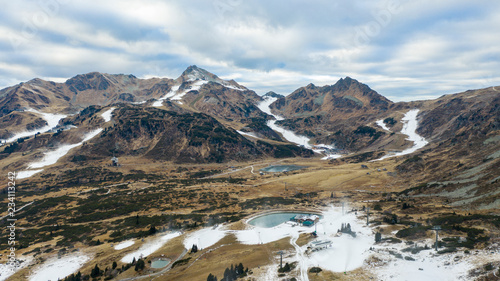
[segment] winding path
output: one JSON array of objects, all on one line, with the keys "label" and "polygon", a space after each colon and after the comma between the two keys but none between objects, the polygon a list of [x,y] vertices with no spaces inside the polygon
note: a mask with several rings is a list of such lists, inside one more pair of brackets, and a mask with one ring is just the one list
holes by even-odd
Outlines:
[{"label": "winding path", "polygon": [[300,247],[301,246],[298,246],[296,242],[298,238],[298,234],[294,234],[291,238],[290,240],[290,244],[294,247],[296,252],[296,256],[298,263],[301,279],[301,281],[309,281],[308,275],[307,272],[307,267],[304,263],[304,258],[303,253]]}]

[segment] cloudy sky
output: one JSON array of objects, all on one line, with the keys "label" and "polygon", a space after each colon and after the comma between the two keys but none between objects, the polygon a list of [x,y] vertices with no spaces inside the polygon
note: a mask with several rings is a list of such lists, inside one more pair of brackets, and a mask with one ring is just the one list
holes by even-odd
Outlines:
[{"label": "cloudy sky", "polygon": [[500,85],[500,1],[484,0],[473,1],[457,0],[353,0],[349,1],[331,0],[306,1],[302,0],[251,1],[235,0],[187,0],[171,1],[149,0],[18,0],[3,2],[0,14],[0,89],[37,77],[60,82],[74,75],[93,71],[132,74],[142,78],[155,77],[177,78],[189,65],[197,65],[226,79],[233,79],[260,94],[271,90],[285,95],[310,83],[320,86],[334,83],[341,77],[349,76],[363,82],[393,101],[425,99],[466,90]]}]

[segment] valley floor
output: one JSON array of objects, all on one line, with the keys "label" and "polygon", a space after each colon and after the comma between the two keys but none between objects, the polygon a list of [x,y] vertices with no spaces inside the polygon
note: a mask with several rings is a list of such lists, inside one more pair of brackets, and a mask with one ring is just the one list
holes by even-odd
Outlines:
[{"label": "valley floor", "polygon": [[[411,227],[403,222],[394,224],[383,221],[395,213],[402,220],[424,224],[431,218],[454,214],[466,216],[466,210],[453,209],[439,198],[417,197],[410,200],[397,195],[404,187],[390,174],[398,162],[391,159],[368,163],[369,170],[358,164],[332,165],[316,158],[311,159],[287,159],[246,163],[228,167],[224,165],[184,166],[142,164],[135,159],[122,159],[122,167],[107,167],[115,171],[130,172],[149,168],[157,178],[123,181],[111,181],[43,192],[23,193],[18,205],[26,206],[19,215],[36,210],[41,202],[66,202],[51,209],[39,209],[43,216],[64,215],[59,211],[66,208],[78,217],[76,210],[88,209],[86,213],[110,212],[114,210],[100,210],[101,203],[116,201],[123,205],[140,204],[143,211],[133,211],[125,215],[81,222],[67,222],[70,218],[61,218],[65,226],[74,228],[84,226],[92,229],[71,246],[60,246],[65,235],[62,231],[53,239],[34,243],[18,253],[23,265],[14,273],[5,265],[0,266],[0,280],[44,280],[62,278],[78,271],[88,275],[97,263],[102,271],[101,279],[106,274],[117,274],[112,280],[140,280],[151,275],[152,280],[205,280],[210,272],[221,280],[226,267],[241,263],[250,270],[245,280],[282,280],[289,277],[298,280],[454,280],[468,280],[496,274],[500,261],[498,229],[486,223],[463,225],[470,228],[478,227],[486,230],[491,239],[486,243],[476,244],[473,249],[460,247],[448,253],[437,253],[433,248],[434,232],[427,230],[420,236],[396,239],[397,232]],[[290,222],[271,228],[255,227],[248,224],[249,218],[274,210],[305,211],[321,212],[323,218],[313,227],[298,226]],[[293,172],[258,174],[259,169],[275,164],[284,165],[297,165],[307,167]],[[312,241],[331,241],[331,247],[313,252],[307,249]],[[152,218],[164,216],[185,220],[180,229],[168,221],[153,222]],[[24,220],[19,222],[24,231],[47,231],[44,225],[37,226]],[[139,272],[125,266],[142,258],[146,260],[145,269]],[[132,235],[140,231],[146,232],[154,222],[159,233],[136,238]],[[170,260],[168,268],[154,269],[149,264],[157,259]],[[283,251],[283,264],[287,263],[292,266],[289,272],[279,273],[279,251]],[[440,238],[464,237],[464,233],[448,230],[440,234]],[[339,232],[343,224],[349,224],[356,236]],[[370,226],[366,226],[366,214],[362,207],[371,207]],[[106,271],[113,261],[117,262],[119,272]],[[228,214],[223,221],[210,223],[209,219]],[[379,231],[382,235],[382,241],[375,244],[375,235]],[[411,203],[412,208],[401,210],[402,202]],[[198,213],[203,222],[192,225]],[[193,244],[198,246],[198,252],[190,253]],[[311,268],[320,268],[321,272],[311,273]],[[114,239],[114,235],[122,235],[123,239]],[[310,234],[316,230],[317,239]],[[201,175],[193,179],[192,175]]]}]

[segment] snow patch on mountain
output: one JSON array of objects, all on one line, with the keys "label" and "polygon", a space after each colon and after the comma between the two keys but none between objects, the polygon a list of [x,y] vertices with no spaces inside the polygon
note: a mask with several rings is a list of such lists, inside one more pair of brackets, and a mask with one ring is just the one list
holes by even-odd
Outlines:
[{"label": "snow patch on mountain", "polygon": [[[51,165],[55,164],[60,158],[64,156],[72,149],[82,145],[84,142],[88,141],[96,136],[104,130],[100,128],[91,132],[90,132],[85,135],[81,142],[74,144],[66,144],[61,146],[54,150],[50,151],[44,153],[44,157],[39,161],[30,163],[27,170],[19,172],[17,176],[18,180],[19,179],[27,178],[44,170],[39,168],[42,168]],[[39,169],[37,170],[31,170],[33,169]]]},{"label": "snow patch on mountain", "polygon": [[200,80],[195,80],[191,85],[191,86],[179,92],[179,90],[172,98],[171,96],[171,100],[181,100],[184,95],[191,91],[199,91],[199,90],[204,84],[208,83],[208,81]]},{"label": "snow patch on mountain", "polygon": [[103,121],[107,122],[111,121],[112,113],[112,112],[117,108],[113,107],[109,109],[108,110],[101,114],[101,117],[105,120]]},{"label": "snow patch on mountain", "polygon": [[44,113],[31,108],[29,108],[25,110],[25,111],[34,113],[38,115],[47,122],[47,125],[41,128],[29,131],[25,131],[16,133],[15,134],[14,136],[4,141],[8,143],[15,141],[20,138],[35,136],[34,135],[39,132],[43,133],[48,131],[56,127],[61,119],[62,119],[68,116],[69,115],[62,114]]},{"label": "snow patch on mountain", "polygon": [[241,135],[250,137],[260,139],[262,139],[258,137],[258,136],[253,133],[249,133],[237,130],[237,132]]},{"label": "snow patch on mountain", "polygon": [[428,144],[428,141],[423,137],[419,135],[416,131],[418,127],[418,123],[417,116],[420,109],[412,109],[405,114],[401,121],[404,123],[402,128],[401,133],[409,136],[405,139],[414,143],[413,146],[398,153],[385,155],[379,159],[375,160],[376,161],[386,159],[392,157],[405,155],[410,154],[422,148]]},{"label": "snow patch on mountain", "polygon": [[54,257],[50,259],[45,262],[40,266],[34,270],[32,272],[29,278],[30,281],[49,280],[57,280],[62,279],[67,276],[78,271],[85,263],[91,259],[91,257],[87,255],[79,253],[76,253],[71,255],[59,258],[58,257]]},{"label": "snow patch on mountain", "polygon": [[387,131],[391,131],[390,130],[383,121],[383,119],[379,120],[378,121],[377,119],[376,124],[379,126],[383,129]]},{"label": "snow patch on mountain", "polygon": [[282,134],[283,137],[288,141],[312,150],[317,153],[325,154],[324,160],[332,159],[341,157],[341,155],[330,152],[335,148],[330,145],[319,144],[321,145],[313,145],[309,144],[310,140],[308,137],[295,134],[294,132],[281,127],[275,124],[277,121],[284,120],[284,118],[271,112],[270,105],[278,99],[277,97],[264,96],[263,101],[256,105],[260,110],[269,115],[273,116],[276,120],[268,120],[267,125],[268,126],[275,131]]},{"label": "snow patch on mountain", "polygon": [[152,106],[154,107],[158,107],[162,106],[164,100],[168,99],[172,97],[176,94],[180,87],[180,83],[179,85],[174,85],[168,93],[164,96],[158,100],[153,103]]},{"label": "snow patch on mountain", "polygon": [[173,232],[164,235],[160,237],[154,239],[148,242],[143,245],[137,250],[125,256],[121,259],[121,262],[126,263],[131,263],[134,259],[137,260],[148,256],[152,254],[158,250],[170,240],[181,235],[181,232]]},{"label": "snow patch on mountain", "polygon": [[207,71],[205,74],[205,71],[196,67],[197,68],[192,68],[188,75],[187,73],[188,80],[186,81],[204,81],[217,83],[227,88],[234,89],[234,90],[243,91],[247,90],[245,87],[233,85],[227,81],[223,80],[218,77],[212,78]]}]

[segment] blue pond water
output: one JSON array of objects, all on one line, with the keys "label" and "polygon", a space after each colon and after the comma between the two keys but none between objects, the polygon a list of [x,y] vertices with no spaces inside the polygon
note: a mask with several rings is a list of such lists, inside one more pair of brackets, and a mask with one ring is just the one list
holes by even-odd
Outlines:
[{"label": "blue pond water", "polygon": [[290,165],[273,165],[271,166],[270,166],[260,169],[260,171],[265,172],[285,172],[298,170],[302,169],[307,168],[306,166]]},{"label": "blue pond water", "polygon": [[156,260],[151,262],[151,266],[152,268],[156,268],[156,269],[165,267],[167,264],[168,266],[169,260]]},{"label": "blue pond water", "polygon": [[258,227],[267,228],[271,228],[281,224],[288,221],[293,217],[297,215],[304,215],[304,214],[308,215],[310,213],[301,213],[283,212],[281,213],[274,213],[260,216],[248,221],[249,224]]}]

